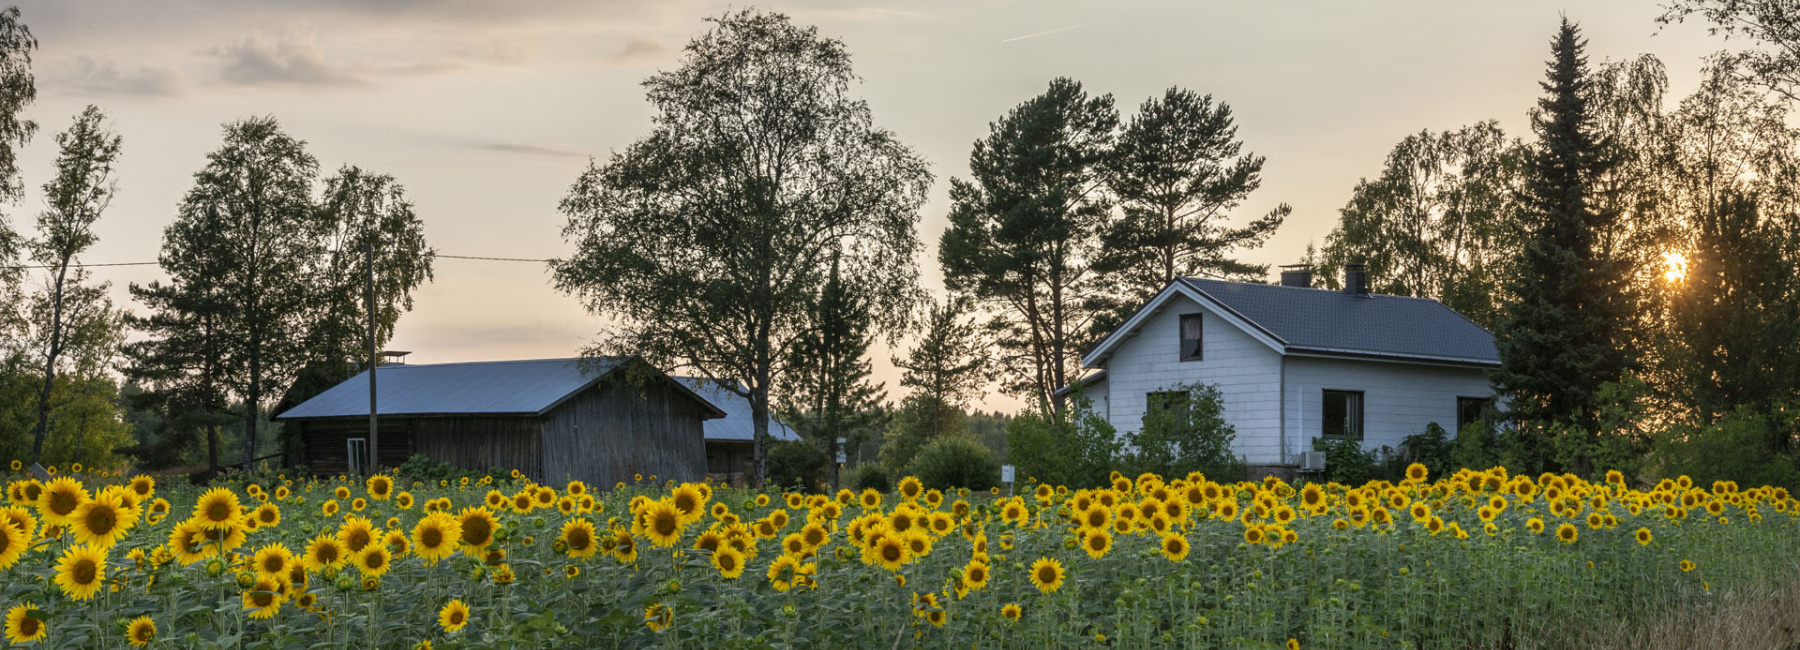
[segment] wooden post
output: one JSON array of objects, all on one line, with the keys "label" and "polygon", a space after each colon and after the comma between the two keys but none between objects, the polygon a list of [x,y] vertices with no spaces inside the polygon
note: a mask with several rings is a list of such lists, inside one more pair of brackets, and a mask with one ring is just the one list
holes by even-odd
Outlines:
[{"label": "wooden post", "polygon": [[368,325],[368,359],[369,407],[368,458],[365,468],[366,473],[372,474],[379,473],[379,446],[376,371],[379,365],[376,336],[376,322],[375,318],[376,306],[373,282],[373,232],[365,243],[366,290]]}]

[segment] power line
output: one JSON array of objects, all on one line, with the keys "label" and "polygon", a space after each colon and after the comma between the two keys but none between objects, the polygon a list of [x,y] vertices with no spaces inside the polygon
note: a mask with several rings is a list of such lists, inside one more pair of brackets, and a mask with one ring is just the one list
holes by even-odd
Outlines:
[{"label": "power line", "polygon": [[[503,257],[473,256],[439,254],[434,257],[465,260],[540,263],[547,263],[553,260],[547,259],[512,258]],[[160,265],[160,262],[126,262],[124,263],[99,263],[89,264],[75,263],[68,266],[73,268],[148,266]],[[12,266],[0,266],[0,269],[15,270],[46,269],[53,269],[58,267],[47,265],[16,265]]]}]

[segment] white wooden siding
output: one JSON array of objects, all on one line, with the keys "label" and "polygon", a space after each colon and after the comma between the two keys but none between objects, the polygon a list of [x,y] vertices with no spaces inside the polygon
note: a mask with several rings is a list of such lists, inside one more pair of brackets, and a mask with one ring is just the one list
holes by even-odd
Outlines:
[{"label": "white wooden siding", "polygon": [[1490,397],[1493,390],[1487,371],[1480,369],[1387,362],[1290,356],[1285,359],[1285,422],[1290,454],[1311,449],[1312,440],[1321,436],[1323,390],[1361,391],[1363,395],[1363,449],[1379,449],[1382,445],[1397,448],[1406,436],[1423,432],[1428,424],[1435,422],[1455,435],[1458,397]]},{"label": "white wooden siding", "polygon": [[[1182,295],[1165,302],[1162,311],[1145,319],[1135,336],[1120,344],[1105,364],[1108,374],[1103,386],[1088,390],[1090,398],[1103,390],[1105,398],[1096,398],[1094,406],[1122,435],[1139,429],[1149,393],[1185,384],[1216,384],[1224,401],[1224,417],[1236,429],[1234,452],[1254,464],[1281,463],[1281,357],[1275,350],[1225,321],[1220,315]],[[1179,327],[1180,314],[1204,313],[1202,360],[1180,362]]]}]

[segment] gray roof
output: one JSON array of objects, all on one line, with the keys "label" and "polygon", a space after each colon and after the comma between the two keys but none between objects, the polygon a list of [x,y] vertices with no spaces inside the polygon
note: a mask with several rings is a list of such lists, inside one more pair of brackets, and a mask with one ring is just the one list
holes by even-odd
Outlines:
[{"label": "gray roof", "polygon": [[[566,359],[472,362],[436,364],[383,365],[377,369],[378,413],[389,415],[540,415],[612,372],[634,357],[608,357],[585,360]],[[327,418],[363,416],[368,413],[368,375],[365,371],[280,414],[277,419]],[[694,394],[695,399],[710,405],[709,401]],[[682,383],[685,392],[693,392]]]},{"label": "gray roof", "polygon": [[1354,294],[1332,290],[1191,278],[1182,278],[1181,282],[1205,295],[1285,346],[1287,353],[1401,358],[1496,366],[1500,363],[1493,334],[1436,300],[1381,294]]},{"label": "gray roof", "polygon": [[[748,399],[709,379],[690,377],[672,377],[724,411],[726,417],[704,421],[704,436],[706,440],[753,442],[753,427],[751,405]],[[769,435],[773,440],[794,441],[800,439],[792,429],[771,415],[769,423]]]}]

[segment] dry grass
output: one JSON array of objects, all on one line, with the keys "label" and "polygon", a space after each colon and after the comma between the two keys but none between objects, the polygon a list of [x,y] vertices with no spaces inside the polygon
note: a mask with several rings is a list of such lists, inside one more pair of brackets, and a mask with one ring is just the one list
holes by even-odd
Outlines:
[{"label": "dry grass", "polygon": [[1720,594],[1664,616],[1650,624],[1622,625],[1616,628],[1592,630],[1582,646],[1597,649],[1670,650],[1800,650],[1800,578],[1783,587],[1748,588]]}]

